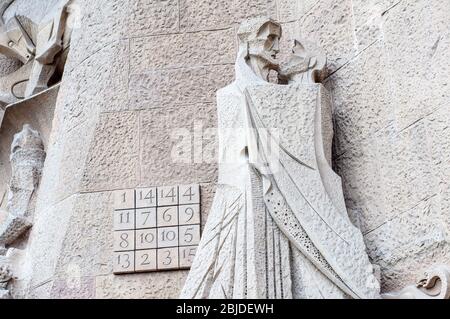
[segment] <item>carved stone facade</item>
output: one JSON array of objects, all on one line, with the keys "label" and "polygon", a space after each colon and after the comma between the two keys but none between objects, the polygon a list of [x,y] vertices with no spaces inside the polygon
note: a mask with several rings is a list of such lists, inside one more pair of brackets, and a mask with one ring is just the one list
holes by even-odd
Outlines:
[{"label": "carved stone facade", "polygon": [[[448,297],[448,267],[450,263],[450,178],[449,111],[450,40],[448,1],[274,0],[199,1],[195,0],[0,0],[0,238],[5,247],[0,247],[0,295],[17,298],[171,298],[206,295],[284,297],[317,298],[320,290],[327,296],[342,297]],[[192,277],[212,273],[197,260],[191,270],[117,275],[113,274],[113,194],[116,190],[191,184],[200,184],[203,245],[207,247],[207,237],[218,233],[211,225],[221,220],[220,213],[226,207],[230,219],[238,209],[248,218],[222,228],[238,235],[235,249],[223,249],[216,260],[225,267],[206,285],[192,284]],[[270,158],[254,167],[243,161],[241,166],[225,168],[247,170],[246,178],[241,174],[227,175],[218,160],[224,146],[222,135],[216,140],[218,122],[251,127],[264,139],[263,128],[276,126],[282,165]],[[249,65],[258,78],[243,90],[229,90],[236,76],[235,63],[242,50],[236,35],[242,21],[267,15],[275,22],[256,37],[249,25],[238,33],[249,42]],[[34,146],[27,151],[13,147],[14,135],[22,131],[23,125]],[[274,213],[285,199],[291,209],[285,222]],[[241,159],[266,151],[258,146],[247,153],[236,150]],[[239,147],[245,137],[254,136],[246,131],[234,139]],[[233,121],[245,111],[249,121]],[[240,110],[230,102],[240,98]],[[308,203],[300,203],[299,189]],[[199,256],[211,253],[199,247]],[[285,176],[294,175],[292,184]],[[270,268],[263,261],[273,261]]]}]

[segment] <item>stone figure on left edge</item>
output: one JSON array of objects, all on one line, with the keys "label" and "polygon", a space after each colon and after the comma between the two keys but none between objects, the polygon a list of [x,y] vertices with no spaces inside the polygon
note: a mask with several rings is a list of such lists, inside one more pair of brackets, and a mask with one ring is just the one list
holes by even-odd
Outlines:
[{"label": "stone figure on left edge", "polygon": [[10,294],[6,289],[8,283],[12,278],[9,252],[13,254],[14,249],[7,249],[12,245],[19,241],[20,239],[32,225],[33,216],[34,212],[37,193],[46,154],[45,154],[43,142],[38,132],[34,130],[28,125],[24,125],[23,130],[19,133],[15,135],[11,148],[10,163],[11,161],[11,178],[9,188],[6,211],[1,213],[6,213],[6,218],[0,224],[0,298],[9,298]]},{"label": "stone figure on left edge", "polygon": [[27,229],[31,227],[36,197],[36,193],[39,183],[44,163],[45,157],[44,145],[39,133],[31,128],[29,125],[24,125],[23,130],[19,133],[15,135],[11,148],[11,154],[10,158],[11,164],[11,179],[9,187],[7,207],[7,216],[5,221],[0,224],[0,250],[9,245],[13,244]]},{"label": "stone figure on left edge", "polygon": [[[330,95],[318,81],[323,77],[325,56],[319,51],[306,51],[309,43],[296,43],[292,58],[281,67],[275,58],[282,31],[278,23],[270,19],[260,18],[243,22],[238,33],[240,45],[235,68],[237,80],[217,92],[219,127],[219,181],[211,211],[192,267],[181,295],[182,298],[379,298],[380,287],[366,252],[362,234],[351,222],[347,214],[340,179],[331,169],[331,146],[333,135]],[[278,71],[284,85],[268,83],[269,72]]]}]

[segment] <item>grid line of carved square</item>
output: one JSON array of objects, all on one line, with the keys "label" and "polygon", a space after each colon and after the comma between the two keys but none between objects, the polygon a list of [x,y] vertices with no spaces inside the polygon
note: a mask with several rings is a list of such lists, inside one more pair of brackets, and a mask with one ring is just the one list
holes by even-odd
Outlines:
[{"label": "grid line of carved square", "polygon": [[176,269],[188,269],[191,265],[200,239],[201,231],[200,206],[200,189],[198,185],[188,185],[184,186],[157,187],[132,189],[116,191],[114,195],[114,242],[113,246],[114,252],[114,270],[115,274]]}]

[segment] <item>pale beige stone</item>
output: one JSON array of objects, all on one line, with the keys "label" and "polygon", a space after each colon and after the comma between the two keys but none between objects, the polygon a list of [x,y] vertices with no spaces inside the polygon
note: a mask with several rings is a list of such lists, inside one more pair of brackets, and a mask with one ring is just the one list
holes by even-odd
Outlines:
[{"label": "pale beige stone", "polygon": [[224,28],[240,22],[246,18],[262,16],[269,16],[276,17],[276,4],[275,0],[247,0],[225,1],[205,1],[199,2],[195,0],[179,0],[180,12],[180,25],[182,31],[187,31],[211,30]]},{"label": "pale beige stone", "polygon": [[154,34],[165,34],[179,31],[179,0],[167,0],[163,1],[153,0],[136,0],[122,1],[125,7],[127,4],[127,9],[125,18],[127,23],[127,27],[126,31],[133,37],[143,37]]},{"label": "pale beige stone", "polygon": [[132,74],[130,78],[130,86],[129,91],[131,107],[142,108],[171,107],[175,105],[181,105],[203,103],[211,103],[215,100],[214,96],[216,91],[222,86],[231,80],[232,76],[231,71],[233,65],[218,65],[205,67],[174,69],[162,70],[139,74]]},{"label": "pale beige stone", "polygon": [[320,0],[314,8],[306,13],[299,21],[299,26],[302,38],[315,43],[321,47],[326,51],[328,59],[328,66],[331,72],[336,70],[350,60],[354,56],[355,52],[353,42],[353,29],[351,1],[347,0],[343,1],[324,0]]},{"label": "pale beige stone", "polygon": [[236,43],[233,28],[224,30],[210,31],[154,36],[131,39],[130,49],[131,73],[138,74],[152,70],[189,67],[196,67],[221,64],[232,64],[234,61]]}]

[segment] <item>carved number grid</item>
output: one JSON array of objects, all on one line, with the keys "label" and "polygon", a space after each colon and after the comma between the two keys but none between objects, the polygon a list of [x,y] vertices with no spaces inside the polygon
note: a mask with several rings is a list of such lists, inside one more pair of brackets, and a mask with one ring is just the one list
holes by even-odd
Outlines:
[{"label": "carved number grid", "polygon": [[182,186],[170,186],[130,189],[114,191],[114,273],[118,274],[183,269],[189,269],[192,264],[200,239],[201,229],[200,204],[200,190],[199,185],[186,185]]}]

